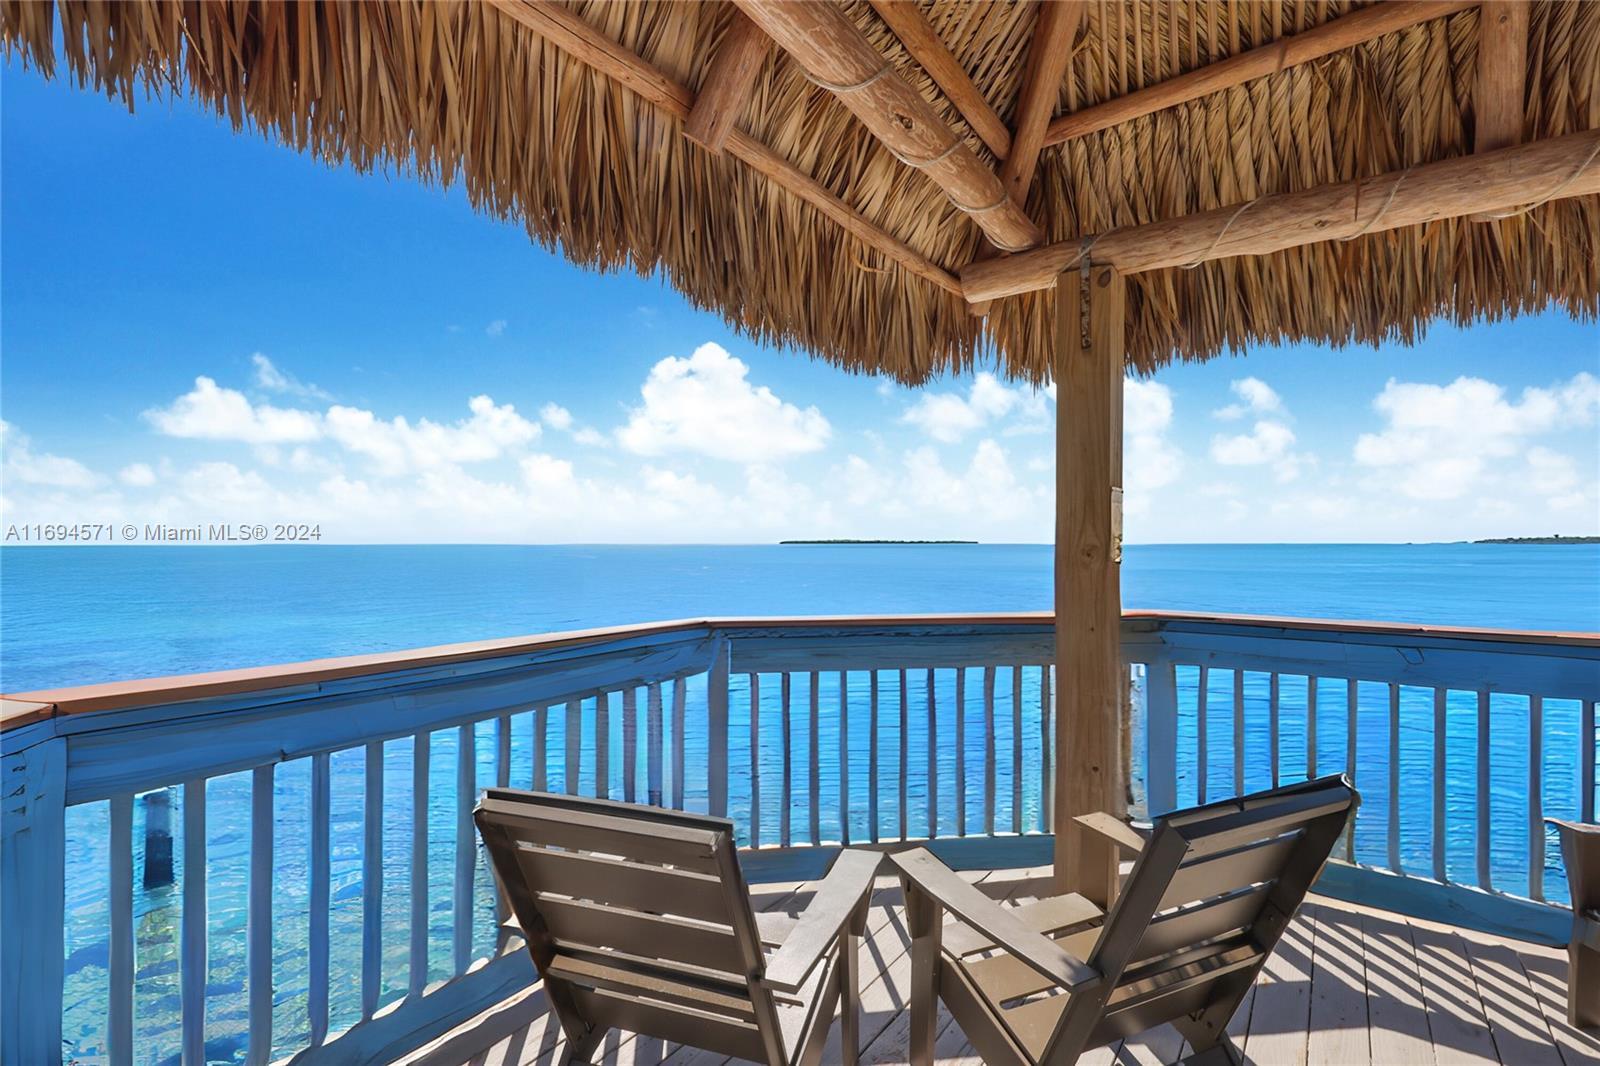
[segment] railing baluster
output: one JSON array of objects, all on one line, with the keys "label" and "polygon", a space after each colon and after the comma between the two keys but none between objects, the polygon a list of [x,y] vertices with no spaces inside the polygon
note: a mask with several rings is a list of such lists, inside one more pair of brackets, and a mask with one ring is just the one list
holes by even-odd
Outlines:
[{"label": "railing baluster", "polygon": [[986,666],[983,671],[984,737],[985,766],[984,775],[984,834],[989,837],[994,834],[997,787],[995,722],[995,672],[993,666]]},{"label": "railing baluster", "polygon": [[820,797],[820,742],[819,738],[820,718],[820,683],[818,674],[814,670],[809,675],[809,760],[808,793],[810,829],[809,844],[821,844]]},{"label": "railing baluster", "polygon": [[1401,859],[1400,816],[1401,747],[1400,742],[1400,690],[1398,684],[1390,683],[1388,687],[1389,708],[1388,795],[1388,810],[1387,841],[1389,869],[1397,873],[1403,872]]},{"label": "railing baluster", "polygon": [[204,1045],[208,956],[206,863],[206,780],[200,777],[186,782],[183,787],[184,856],[180,948],[180,1013],[182,1066],[206,1066]]},{"label": "railing baluster", "polygon": [[609,750],[610,730],[610,708],[609,693],[597,692],[594,697],[595,701],[594,758],[594,795],[598,798],[610,798],[610,754]]},{"label": "railing baluster", "polygon": [[568,794],[579,795],[581,776],[580,768],[582,719],[582,697],[570,699],[565,706],[564,756],[563,775],[564,791]]},{"label": "railing baluster", "polygon": [[273,997],[273,852],[274,764],[268,763],[254,769],[252,774],[249,875],[247,905],[248,1066],[263,1066],[271,1060]]},{"label": "railing baluster", "polygon": [[1529,869],[1528,886],[1530,899],[1543,902],[1544,898],[1544,880],[1545,836],[1542,812],[1542,767],[1543,701],[1541,695],[1529,696],[1528,778],[1528,839]]},{"label": "railing baluster", "polygon": [[1490,719],[1491,701],[1489,689],[1478,689],[1477,737],[1476,824],[1476,839],[1475,843],[1478,886],[1487,891],[1492,890],[1490,862],[1490,829],[1492,815],[1490,785]]},{"label": "railing baluster", "polygon": [[547,737],[549,710],[548,705],[538,705],[533,709],[531,756],[531,788],[536,791],[548,791]]},{"label": "railing baluster", "polygon": [[965,715],[966,705],[966,667],[958,667],[955,671],[955,695],[954,718],[955,733],[954,754],[954,813],[957,836],[965,836],[967,828],[966,805],[966,786],[967,778],[965,765],[966,733]]},{"label": "railing baluster", "polygon": [[725,639],[718,639],[717,648],[709,673],[707,685],[708,727],[708,806],[710,815],[726,818],[729,774],[729,642]]},{"label": "railing baluster", "polygon": [[108,955],[109,998],[107,1022],[108,1066],[133,1066],[133,1001],[135,966],[135,944],[133,910],[133,796],[129,792],[114,796],[110,802],[109,859],[110,900]]},{"label": "railing baluster", "polygon": [[792,821],[791,810],[793,802],[792,781],[792,675],[786,671],[780,675],[780,694],[782,737],[782,801],[780,805],[780,844],[788,848],[792,843]]},{"label": "railing baluster", "polygon": [[1023,670],[1021,666],[1013,666],[1012,674],[1012,832],[1020,835],[1023,830],[1022,810],[1023,806],[1023,742],[1022,738]]},{"label": "railing baluster", "polygon": [[503,715],[496,720],[496,730],[495,734],[496,744],[495,781],[496,787],[503,788],[509,787],[512,743],[512,720],[510,715]]},{"label": "railing baluster", "polygon": [[636,795],[638,756],[637,713],[636,689],[631,684],[622,690],[622,771],[623,793],[625,802],[631,803],[635,801]]},{"label": "railing baluster", "polygon": [[457,749],[455,855],[452,902],[453,936],[453,975],[464,973],[471,961],[471,949],[474,887],[474,869],[477,851],[472,809],[476,798],[475,727],[469,723],[459,727]]},{"label": "railing baluster", "polygon": [[848,671],[840,671],[838,675],[839,693],[839,789],[840,811],[840,843],[846,845],[851,842],[850,829],[849,758]]},{"label": "railing baluster", "polygon": [[752,672],[749,676],[749,739],[750,775],[750,847],[760,847],[761,837],[760,736],[759,710],[760,706],[759,675]]},{"label": "railing baluster", "polygon": [[1435,688],[1433,695],[1432,803],[1432,842],[1434,879],[1442,883],[1448,879],[1446,818],[1447,724],[1447,689]]},{"label": "railing baluster", "polygon": [[[1347,745],[1346,774],[1353,787],[1357,785],[1357,750],[1359,707],[1359,686],[1356,679],[1347,679]],[[1355,845],[1355,828],[1359,813],[1348,818],[1346,832],[1346,843],[1347,859],[1352,863],[1356,862]]]},{"label": "railing baluster", "polygon": [[426,731],[414,736],[412,798],[412,832],[410,882],[409,981],[408,994],[414,997],[422,995],[426,987],[428,970],[428,819],[430,736]]},{"label": "railing baluster", "polygon": [[308,940],[308,962],[310,989],[308,997],[308,1011],[312,1046],[325,1042],[329,1021],[329,952],[331,781],[329,752],[312,755],[311,776],[310,890],[309,895],[310,925]]},{"label": "railing baluster", "polygon": [[673,682],[672,722],[672,779],[675,798],[675,807],[681,810],[686,808],[685,766],[686,762],[685,749],[687,678],[679,676]]},{"label": "railing baluster", "polygon": [[1040,730],[1041,744],[1040,770],[1041,774],[1041,830],[1048,833],[1054,831],[1054,797],[1055,789],[1053,732],[1052,665],[1047,663],[1040,666],[1041,678],[1040,686],[1041,698],[1040,704],[1041,724]]},{"label": "railing baluster", "polygon": [[869,676],[869,796],[868,800],[869,840],[875,844],[880,840],[879,819],[879,678],[877,669],[873,669]]},{"label": "railing baluster", "polygon": [[1271,781],[1274,788],[1280,786],[1280,675],[1272,671],[1269,681],[1269,734]]},{"label": "railing baluster", "polygon": [[1177,704],[1176,667],[1170,661],[1159,659],[1146,664],[1147,814],[1152,817],[1169,812],[1177,807]]},{"label": "railing baluster", "polygon": [[910,772],[910,686],[906,679],[906,671],[901,670],[901,706],[899,706],[899,722],[901,722],[901,781],[899,781],[899,800],[901,800],[901,840],[910,840],[910,822],[908,813],[910,788],[907,776]]},{"label": "railing baluster", "polygon": [[1307,675],[1306,753],[1307,781],[1316,778],[1318,774],[1317,730],[1317,698],[1318,678],[1314,675]]},{"label": "railing baluster", "polygon": [[1245,795],[1245,753],[1244,696],[1244,669],[1236,668],[1233,672],[1233,752],[1234,774],[1234,796]]},{"label": "railing baluster", "polygon": [[930,668],[927,672],[927,700],[928,780],[927,785],[928,797],[928,838],[932,839],[938,836],[938,764],[936,679],[934,669]]},{"label": "railing baluster", "polygon": [[1208,667],[1203,665],[1198,668],[1196,737],[1197,779],[1197,805],[1203,805],[1207,802],[1208,790],[1208,756],[1207,715],[1208,693]]},{"label": "railing baluster", "polygon": [[1593,699],[1581,702],[1580,720],[1579,785],[1579,812],[1580,820],[1593,823],[1596,819],[1596,762],[1595,747],[1597,708],[1597,701]]},{"label": "railing baluster", "polygon": [[663,698],[661,682],[657,681],[650,684],[647,689],[647,802],[653,806],[661,806],[663,802]]},{"label": "railing baluster", "polygon": [[370,1018],[377,1010],[381,992],[382,976],[382,929],[384,790],[382,741],[373,741],[366,744],[364,774],[363,845],[361,1010],[363,1019]]}]

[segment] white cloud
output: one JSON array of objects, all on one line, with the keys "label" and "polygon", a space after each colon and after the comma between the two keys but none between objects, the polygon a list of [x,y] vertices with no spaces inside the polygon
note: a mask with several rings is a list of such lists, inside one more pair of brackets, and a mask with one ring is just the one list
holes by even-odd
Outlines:
[{"label": "white cloud", "polygon": [[1240,398],[1240,402],[1228,405],[1213,412],[1215,417],[1226,420],[1236,420],[1250,413],[1261,415],[1282,412],[1284,409],[1280,395],[1264,382],[1252,376],[1230,382],[1230,389]]},{"label": "white cloud", "polygon": [[321,433],[318,415],[308,411],[253,404],[239,391],[221,387],[210,377],[196,377],[193,390],[179,397],[168,408],[147,410],[143,416],[161,432],[168,436],[262,444],[302,442],[317,439]]},{"label": "white cloud", "polygon": [[1042,391],[1021,387],[1011,388],[990,373],[978,372],[965,397],[955,393],[924,393],[902,416],[902,422],[916,426],[937,441],[953,443],[999,419],[1016,415],[1012,431],[1048,428],[1048,415]]},{"label": "white cloud", "polygon": [[[1600,380],[1582,371],[1566,382],[1548,388],[1526,387],[1517,401],[1507,397],[1504,387],[1484,379],[1462,376],[1447,385],[1404,383],[1390,379],[1372,404],[1388,423],[1381,432],[1361,434],[1352,451],[1356,464],[1389,474],[1393,488],[1411,499],[1439,501],[1461,498],[1480,488],[1495,462],[1522,454],[1529,437],[1592,424],[1600,410]],[[1529,455],[1529,464],[1544,466],[1547,481],[1553,464],[1548,454],[1536,461]]]},{"label": "white cloud", "polygon": [[470,417],[447,425],[424,418],[413,424],[401,415],[383,422],[370,411],[342,406],[330,407],[325,416],[327,435],[349,450],[370,458],[381,473],[392,475],[462,463],[486,462],[539,438],[541,426],[522,417],[511,404],[498,405],[486,394],[469,399]]},{"label": "white cloud", "polygon": [[767,387],[750,385],[747,365],[713,342],[699,346],[689,358],[668,357],[655,364],[641,390],[643,404],[631,410],[628,422],[616,432],[620,445],[632,453],[653,457],[675,452],[687,452],[746,464],[774,462],[822,449],[831,435],[831,425],[816,407],[801,408],[781,400]]},{"label": "white cloud", "polygon": [[119,471],[118,478],[122,483],[131,487],[148,487],[156,483],[156,473],[147,463],[137,462],[126,466]]},{"label": "white cloud", "polygon": [[486,335],[492,338],[497,338],[502,336],[506,330],[509,323],[503,319],[497,319],[490,322],[485,328]]},{"label": "white cloud", "polygon": [[540,420],[550,428],[562,431],[571,431],[573,424],[573,417],[567,409],[552,402],[544,405],[540,411]]},{"label": "white cloud", "polygon": [[266,355],[258,352],[251,356],[255,371],[254,381],[258,388],[271,392],[284,393],[308,399],[331,400],[332,396],[321,388],[313,384],[303,383],[291,374],[278,368]]},{"label": "white cloud", "polygon": [[1176,481],[1183,468],[1184,458],[1181,451],[1169,438],[1174,408],[1171,390],[1165,384],[1128,377],[1124,383],[1124,514],[1137,515],[1149,512],[1153,492]]},{"label": "white cloud", "polygon": [[101,480],[83,464],[73,459],[52,454],[37,454],[32,451],[30,438],[12,425],[0,419],[0,451],[3,455],[3,463],[0,467],[0,478],[7,482],[61,489],[84,489],[94,487]]}]

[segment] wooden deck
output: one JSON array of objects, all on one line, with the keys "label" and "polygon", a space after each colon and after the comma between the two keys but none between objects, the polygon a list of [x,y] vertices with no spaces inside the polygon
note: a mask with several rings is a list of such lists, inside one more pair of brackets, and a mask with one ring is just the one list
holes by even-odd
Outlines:
[{"label": "wooden deck", "polygon": [[[1411,919],[1314,896],[1294,922],[1230,1027],[1234,1047],[1247,1062],[1267,1066],[1504,1064],[1508,1066],[1574,1066],[1600,1063],[1600,1034],[1579,1032],[1565,1025],[1565,952]],[[907,1062],[909,959],[899,887],[884,877],[875,896],[868,937],[862,946],[862,1063]],[[560,1033],[537,985],[435,1041],[405,1061],[416,1066],[543,1066],[561,1061]],[[604,1063],[708,1066],[729,1061],[724,1057],[629,1034],[612,1034],[605,1046]],[[1164,1064],[1180,1062],[1188,1051],[1175,1030],[1165,1027],[1084,1056],[1083,1064]],[[971,871],[963,875],[1000,900],[1019,903],[1048,889],[1043,870]],[[775,917],[804,907],[811,886],[804,882],[754,886],[755,906]],[[937,1050],[939,1064],[977,1064],[981,1060],[943,1012]],[[824,1062],[840,1063],[837,1027]]]}]

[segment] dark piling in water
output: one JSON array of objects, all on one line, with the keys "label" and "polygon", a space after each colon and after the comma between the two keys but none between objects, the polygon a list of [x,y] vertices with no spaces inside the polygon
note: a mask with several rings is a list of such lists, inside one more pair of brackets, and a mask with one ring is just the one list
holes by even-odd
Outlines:
[{"label": "dark piling in water", "polygon": [[145,889],[171,886],[174,882],[171,825],[171,789],[160,789],[146,794],[143,798],[145,810],[145,830],[143,884]]}]

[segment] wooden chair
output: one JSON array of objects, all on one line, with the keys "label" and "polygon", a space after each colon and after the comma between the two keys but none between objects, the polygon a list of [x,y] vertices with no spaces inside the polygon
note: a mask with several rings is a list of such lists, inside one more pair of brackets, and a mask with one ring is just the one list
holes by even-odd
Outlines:
[{"label": "wooden chair", "polygon": [[818,1063],[840,1001],[845,1062],[855,1063],[858,1050],[858,948],[880,855],[844,850],[780,945],[761,936],[735,852],[731,821],[662,809],[510,789],[489,789],[475,811],[477,825],[566,1039],[567,1061],[586,1062],[613,1027],[776,1066]]},{"label": "wooden chair", "polygon": [[[1147,839],[1112,821],[1114,842],[1138,856],[1109,914],[1076,893],[1049,898],[1007,910],[950,871],[924,849],[893,855],[905,889],[913,960],[912,1066],[931,1064],[937,998],[942,999],[986,1064],[1072,1064],[1085,1051],[1172,1021],[1200,1056],[1228,1062],[1225,1027],[1326,861],[1359,797],[1343,777],[1333,777],[1180,812],[1158,819]],[[1085,829],[1099,831],[1094,819],[1085,819]],[[945,909],[956,919],[945,926]]]},{"label": "wooden chair", "polygon": [[1568,1022],[1576,1028],[1600,1027],[1600,825],[1547,819],[1560,833],[1563,860],[1569,884],[1574,918],[1569,954],[1568,999]]}]

